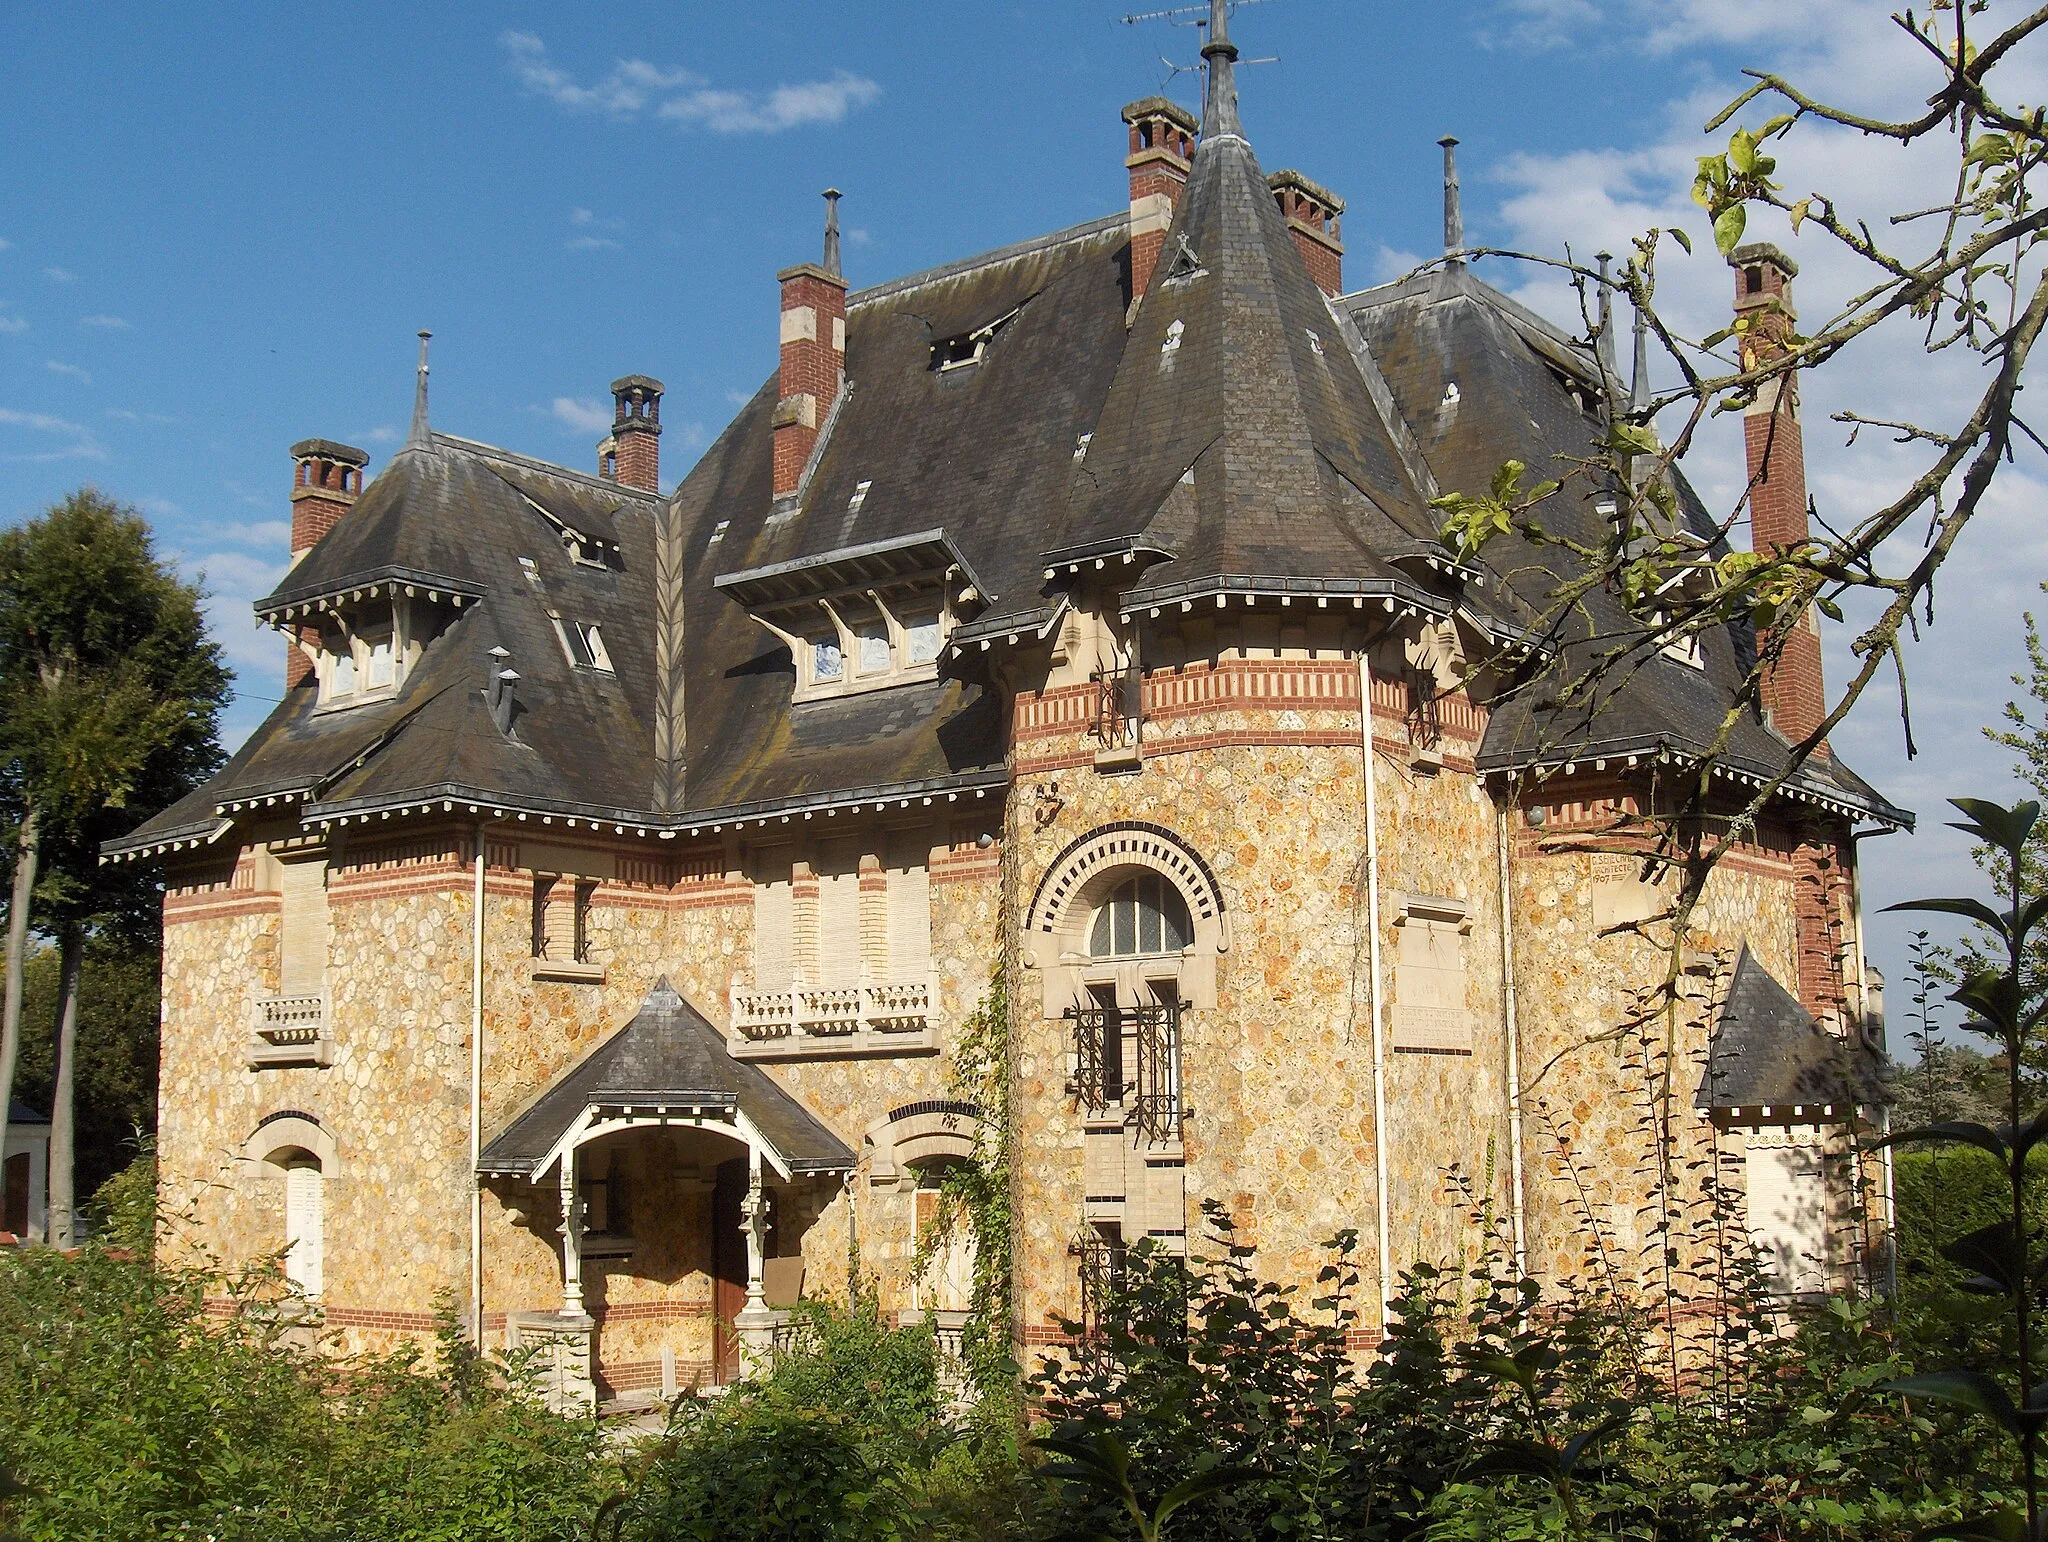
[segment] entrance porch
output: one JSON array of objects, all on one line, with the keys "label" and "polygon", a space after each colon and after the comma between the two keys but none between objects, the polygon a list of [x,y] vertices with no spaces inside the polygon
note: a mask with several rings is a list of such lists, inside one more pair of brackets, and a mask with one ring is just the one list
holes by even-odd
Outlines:
[{"label": "entrance porch", "polygon": [[506,1323],[511,1344],[533,1351],[533,1367],[552,1405],[567,1411],[592,1411],[603,1397],[731,1383],[747,1375],[772,1352],[776,1331],[803,1289],[802,1237],[854,1167],[853,1152],[760,1068],[731,1059],[721,1034],[662,979],[630,1023],[585,1056],[484,1148],[477,1176],[525,1189],[538,1225],[552,1214],[561,1267],[560,1310],[514,1312]]}]

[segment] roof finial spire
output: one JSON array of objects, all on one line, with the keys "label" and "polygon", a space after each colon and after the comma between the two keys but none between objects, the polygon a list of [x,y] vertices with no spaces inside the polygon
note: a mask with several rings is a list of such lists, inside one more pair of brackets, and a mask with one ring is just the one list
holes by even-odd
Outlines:
[{"label": "roof finial spire", "polygon": [[823,266],[826,272],[836,277],[841,276],[841,246],[838,213],[838,202],[843,195],[837,188],[828,188],[822,193],[827,205],[823,255]]},{"label": "roof finial spire", "polygon": [[1647,408],[1651,399],[1649,376],[1648,320],[1645,310],[1639,304],[1635,310],[1633,329],[1633,373],[1631,397],[1631,409],[1639,413]]},{"label": "roof finial spire", "polygon": [[[1609,270],[1614,257],[1606,250],[1596,254],[1598,269],[1597,351],[1603,378],[1603,388],[1612,393],[1619,377],[1613,334],[1613,286]],[[1610,393],[1608,399],[1610,403],[1615,399]]]},{"label": "roof finial spire", "polygon": [[432,334],[423,328],[417,335],[420,343],[414,408],[407,443],[408,447],[428,448],[431,442],[428,412],[428,344]]},{"label": "roof finial spire", "polygon": [[1208,68],[1208,82],[1202,131],[1204,139],[1222,135],[1242,137],[1243,130],[1238,114],[1238,100],[1234,77],[1234,64],[1240,54],[1227,32],[1229,0],[1211,0],[1210,34],[1201,51]]},{"label": "roof finial spire", "polygon": [[1438,141],[1444,152],[1443,187],[1444,221],[1444,247],[1446,255],[1454,261],[1462,262],[1465,244],[1460,187],[1454,148],[1461,142],[1454,136],[1446,135]]}]

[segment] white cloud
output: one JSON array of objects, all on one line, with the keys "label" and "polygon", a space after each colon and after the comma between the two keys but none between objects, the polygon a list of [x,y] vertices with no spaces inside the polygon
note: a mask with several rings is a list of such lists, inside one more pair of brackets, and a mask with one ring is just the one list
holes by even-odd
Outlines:
[{"label": "white cloud", "polygon": [[54,282],[66,284],[76,282],[78,275],[66,269],[55,266],[48,266],[42,270],[45,277]]},{"label": "white cloud", "polygon": [[575,251],[617,249],[620,243],[610,238],[592,235],[583,235],[569,240],[564,244],[567,250]]},{"label": "white cloud", "polygon": [[0,426],[24,428],[34,433],[63,437],[71,440],[70,444],[50,450],[19,452],[0,452],[0,460],[29,463],[42,463],[73,459],[105,459],[106,451],[89,429],[83,425],[52,415],[0,407]]},{"label": "white cloud", "polygon": [[73,378],[85,385],[89,385],[93,382],[91,375],[81,367],[55,360],[46,360],[46,369],[54,373]]},{"label": "white cloud", "polygon": [[28,330],[29,324],[25,318],[0,313],[0,334],[17,334]]},{"label": "white cloud", "polygon": [[375,426],[356,436],[366,443],[379,444],[397,443],[403,436],[401,430],[394,425],[384,424]]},{"label": "white cloud", "polygon": [[95,314],[80,318],[80,326],[105,330],[130,330],[131,324],[121,317],[105,314]]},{"label": "white cloud", "polygon": [[4,252],[12,249],[12,242],[0,237],[0,252]]},{"label": "white cloud", "polygon": [[127,409],[108,408],[104,410],[106,416],[117,420],[164,425],[172,424],[177,421],[174,417],[160,413],[148,412],[139,412]]},{"label": "white cloud", "polygon": [[[1980,735],[2014,691],[2006,677],[2023,663],[2019,611],[2048,608],[2035,583],[2048,574],[2048,539],[2035,512],[2048,497],[2048,462],[2024,444],[1940,574],[1933,621],[1905,649],[1919,759],[1905,757],[1894,682],[1881,675],[1831,740],[1841,758],[1923,819],[1919,833],[1865,847],[1866,921],[1876,962],[1895,980],[1903,976],[1905,923],[1876,914],[1882,904],[1923,892],[1970,892],[1978,883],[1964,839],[1941,827],[1945,797],[2012,793],[2008,755]],[[1690,259],[1666,244],[1659,256],[1659,310],[1682,331],[1697,338],[1725,323],[1734,283],[1689,195],[1696,157],[1726,144],[1726,129],[1710,141],[1700,126],[1746,83],[1705,56],[1688,72],[1691,94],[1667,104],[1663,127],[1639,144],[1513,156],[1491,172],[1504,191],[1485,242],[1550,254],[1629,250],[1629,237],[1653,225],[1689,229],[1699,251]],[[1526,46],[1561,40],[1627,51],[1733,50],[1740,64],[1778,70],[1857,111],[1912,113],[1926,94],[1927,59],[1880,11],[1846,0],[1600,0],[1514,0],[1502,9]],[[1975,354],[1926,355],[1912,328],[1879,329],[1802,385],[1808,482],[1822,517],[1839,526],[1888,502],[1925,466],[1925,456],[1868,431],[1852,448],[1830,414],[1844,410],[1942,425],[1958,422],[1984,386]],[[1891,212],[1944,202],[1954,173],[1953,141],[1915,152],[1809,122],[1779,147],[1780,178],[1791,196],[1825,189],[1898,249],[1932,237],[1931,225],[1889,227]],[[1781,220],[1757,219],[1747,237],[1777,242],[1801,264],[1794,293],[1808,331],[1870,282],[1868,268],[1810,225],[1796,240]],[[1739,424],[1725,417],[1707,426],[1684,468],[1712,510],[1725,515],[1741,495],[1745,474]],[[1478,274],[1573,329],[1580,327],[1576,298],[1559,281],[1489,259]],[[2037,102],[2048,94],[2048,59],[2012,55],[2001,68],[2003,97]],[[1873,607],[1849,603],[1848,625],[1825,628],[1827,678],[1839,690],[1857,664],[1847,645]],[[1924,522],[1890,554],[1893,572],[1918,550]],[[1487,173],[1466,178],[1468,209],[1487,215],[1473,189]],[[1760,103],[1743,117],[1753,125],[1776,109]]]},{"label": "white cloud", "polygon": [[584,433],[598,433],[610,428],[615,418],[615,407],[607,407],[592,399],[577,399],[564,396],[554,398],[549,409],[555,419],[569,429]]},{"label": "white cloud", "polygon": [[595,112],[623,120],[651,110],[664,119],[721,133],[776,132],[804,125],[841,122],[851,110],[876,101],[882,89],[872,80],[839,69],[829,80],[780,85],[766,91],[719,88],[689,68],[658,66],[639,59],[618,60],[610,74],[587,86],[551,62],[544,41],[534,33],[514,30],[500,34],[511,72],[528,90],[572,112]]}]

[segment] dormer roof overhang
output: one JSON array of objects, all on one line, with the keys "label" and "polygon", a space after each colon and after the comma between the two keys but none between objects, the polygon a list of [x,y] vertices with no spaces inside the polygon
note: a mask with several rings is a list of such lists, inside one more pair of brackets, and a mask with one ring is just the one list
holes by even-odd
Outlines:
[{"label": "dormer roof overhang", "polygon": [[942,582],[949,572],[958,571],[986,602],[993,599],[964,555],[943,529],[934,529],[721,575],[713,580],[713,587],[729,596],[750,612],[774,609],[886,584]]},{"label": "dormer roof overhang", "polygon": [[253,609],[258,620],[273,627],[306,615],[333,610],[347,604],[392,593],[451,603],[456,609],[483,598],[487,590],[477,582],[400,566],[386,565],[315,586],[292,587],[288,584],[255,603]]},{"label": "dormer roof overhang", "polygon": [[1041,561],[1046,581],[1078,577],[1084,570],[1105,570],[1112,561],[1120,567],[1173,559],[1179,554],[1173,543],[1155,536],[1139,534],[1109,538],[1055,549],[1042,554]]}]

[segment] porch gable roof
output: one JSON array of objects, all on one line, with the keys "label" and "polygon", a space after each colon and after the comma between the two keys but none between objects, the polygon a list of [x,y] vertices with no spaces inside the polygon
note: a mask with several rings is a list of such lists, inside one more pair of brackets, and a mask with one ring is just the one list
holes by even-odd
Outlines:
[{"label": "porch gable roof", "polygon": [[733,1059],[719,1030],[681,996],[664,976],[657,982],[632,1020],[584,1056],[485,1146],[476,1165],[479,1176],[539,1177],[575,1124],[587,1114],[613,1110],[644,1112],[651,1124],[666,1116],[680,1121],[707,1115],[738,1125],[743,1119],[773,1150],[779,1165],[791,1173],[846,1171],[855,1165],[854,1153],[815,1116],[758,1067]]}]

